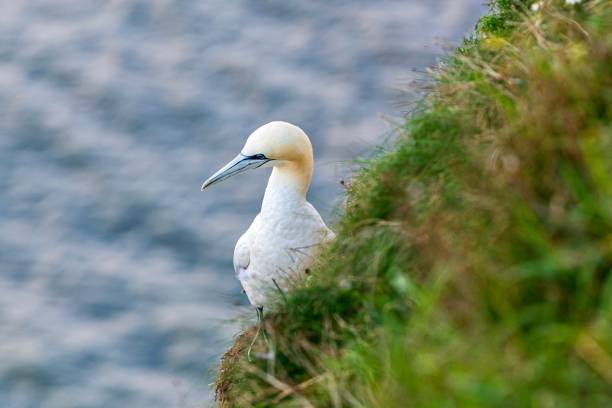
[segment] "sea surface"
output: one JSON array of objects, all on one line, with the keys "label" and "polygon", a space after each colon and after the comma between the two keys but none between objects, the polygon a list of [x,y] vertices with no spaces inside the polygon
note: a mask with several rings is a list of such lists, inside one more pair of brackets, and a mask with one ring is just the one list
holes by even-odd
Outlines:
[{"label": "sea surface", "polygon": [[484,12],[483,0],[294,1],[276,0],[13,0],[0,3],[0,408],[202,407],[210,403],[209,384],[220,356],[241,326],[240,316],[253,316],[234,276],[231,262],[234,244],[259,209],[268,170],[242,175],[201,193],[201,182],[238,153],[249,133],[270,120],[286,120],[299,125],[312,137],[317,162],[310,200],[329,222],[337,217],[342,189],[338,181],[351,169],[348,161],[382,144],[407,109],[426,67],[436,64],[443,44],[454,44],[473,28],[478,16]]}]

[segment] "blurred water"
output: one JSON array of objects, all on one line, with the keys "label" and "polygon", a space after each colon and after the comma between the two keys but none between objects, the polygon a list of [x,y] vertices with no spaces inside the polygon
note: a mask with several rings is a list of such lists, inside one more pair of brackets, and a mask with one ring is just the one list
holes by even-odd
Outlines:
[{"label": "blurred water", "polygon": [[231,262],[234,243],[258,210],[266,179],[265,171],[239,177],[200,194],[200,182],[237,153],[250,132],[267,121],[281,119],[301,125],[313,139],[317,163],[310,198],[328,220],[340,193],[337,180],[345,171],[341,161],[372,148],[390,128],[379,114],[398,115],[402,110],[393,103],[408,98],[396,90],[414,77],[411,68],[422,68],[435,62],[434,36],[454,42],[470,29],[483,9],[482,0],[422,0],[291,2],[280,0],[241,1],[163,0],[13,0],[0,3],[0,407],[144,407],[203,406],[209,397],[210,372],[239,327],[230,321],[241,313],[246,302],[234,277]]}]

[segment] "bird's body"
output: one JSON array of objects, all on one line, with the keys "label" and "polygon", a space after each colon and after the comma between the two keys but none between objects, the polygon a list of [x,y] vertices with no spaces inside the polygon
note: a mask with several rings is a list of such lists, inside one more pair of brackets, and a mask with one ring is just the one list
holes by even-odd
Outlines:
[{"label": "bird's body", "polygon": [[328,229],[318,213],[311,204],[304,200],[289,202],[283,200],[269,187],[260,213],[237,243],[234,254],[234,269],[252,305],[263,306],[280,290],[286,291],[302,277],[305,270],[311,266],[314,254],[320,244],[333,238],[333,233]]},{"label": "bird's body", "polygon": [[311,143],[302,130],[285,122],[272,122],[256,130],[250,137],[239,156],[205,182],[202,188],[242,171],[240,166],[255,168],[270,164],[274,167],[265,192],[260,213],[256,217],[249,228],[236,243],[233,260],[235,272],[252,304],[258,307],[267,306],[279,298],[279,291],[288,291],[294,283],[303,278],[306,269],[312,264],[314,255],[319,246],[335,236],[327,227],[318,212],[306,199],[306,194],[311,181],[313,164]]}]

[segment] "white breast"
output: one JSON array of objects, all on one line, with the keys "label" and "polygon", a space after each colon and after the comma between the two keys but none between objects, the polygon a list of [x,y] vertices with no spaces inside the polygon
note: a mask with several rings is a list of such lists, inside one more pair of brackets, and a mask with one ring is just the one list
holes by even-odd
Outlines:
[{"label": "white breast", "polygon": [[314,255],[320,245],[334,237],[333,232],[327,228],[317,211],[308,202],[304,201],[300,205],[289,208],[268,208],[257,216],[248,230],[239,240],[235,248],[234,257],[234,265],[235,271],[251,303],[257,306],[267,306],[282,296],[279,292],[286,292],[305,275],[304,271],[312,264]]}]

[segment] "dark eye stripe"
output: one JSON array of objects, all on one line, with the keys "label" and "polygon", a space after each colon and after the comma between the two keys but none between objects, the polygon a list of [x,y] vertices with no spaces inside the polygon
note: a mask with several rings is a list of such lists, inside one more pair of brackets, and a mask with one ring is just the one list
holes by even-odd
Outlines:
[{"label": "dark eye stripe", "polygon": [[247,159],[264,160],[268,160],[268,158],[263,154],[256,154],[248,156],[241,153],[240,154]]},{"label": "dark eye stripe", "polygon": [[260,160],[264,160],[269,161],[273,159],[270,159],[265,155],[261,153],[252,155],[246,155],[241,152],[240,155],[244,157],[245,159]]}]

